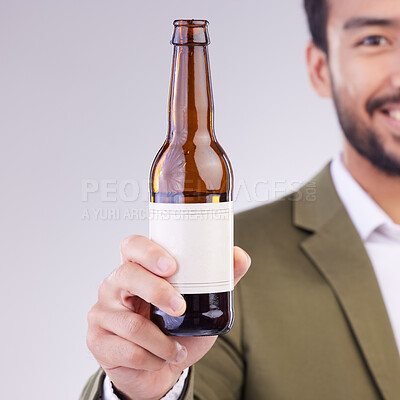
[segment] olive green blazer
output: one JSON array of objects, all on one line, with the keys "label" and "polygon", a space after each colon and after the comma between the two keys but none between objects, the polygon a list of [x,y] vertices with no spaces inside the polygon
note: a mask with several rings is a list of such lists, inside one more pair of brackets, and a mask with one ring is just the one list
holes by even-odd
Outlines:
[{"label": "olive green blazer", "polygon": [[[235,215],[235,242],[252,256],[252,267],[235,289],[235,325],[229,333],[220,337],[207,355],[190,369],[189,385],[182,399],[215,400],[377,400],[400,400],[400,358],[390,323],[372,265],[362,242],[335,190],[328,164],[316,177],[295,193],[281,200]],[[87,381],[81,400],[101,399],[101,387],[104,374],[101,369]]]}]

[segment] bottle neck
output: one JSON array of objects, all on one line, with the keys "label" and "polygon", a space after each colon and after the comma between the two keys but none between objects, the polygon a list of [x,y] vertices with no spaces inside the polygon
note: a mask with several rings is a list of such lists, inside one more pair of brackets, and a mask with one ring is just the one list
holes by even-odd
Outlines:
[{"label": "bottle neck", "polygon": [[194,139],[196,133],[209,136],[211,141],[213,138],[214,123],[213,118],[213,102],[208,52],[207,45],[174,45],[173,64],[170,91],[169,114],[169,131],[168,138],[170,143],[175,142],[181,144]]}]

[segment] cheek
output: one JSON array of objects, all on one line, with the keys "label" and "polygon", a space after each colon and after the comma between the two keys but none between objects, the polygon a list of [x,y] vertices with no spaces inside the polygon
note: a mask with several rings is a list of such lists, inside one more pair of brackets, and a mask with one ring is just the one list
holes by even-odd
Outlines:
[{"label": "cheek", "polygon": [[360,70],[358,66],[353,63],[347,62],[337,57],[332,65],[331,69],[332,79],[336,90],[343,95],[345,95],[348,100],[353,102],[359,100],[363,95],[363,93],[366,87],[366,82],[364,82],[364,75]]},{"label": "cheek", "polygon": [[363,113],[367,113],[365,107],[368,101],[378,93],[381,89],[382,73],[385,68],[379,68],[374,62],[359,58],[344,53],[334,59],[336,60],[331,64],[331,71],[334,88],[347,105],[354,109],[355,107]]}]

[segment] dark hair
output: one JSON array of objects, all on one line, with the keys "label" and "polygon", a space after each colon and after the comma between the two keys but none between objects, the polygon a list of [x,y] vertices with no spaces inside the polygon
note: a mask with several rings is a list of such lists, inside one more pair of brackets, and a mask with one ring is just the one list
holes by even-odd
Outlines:
[{"label": "dark hair", "polygon": [[326,53],[328,53],[327,31],[328,9],[328,0],[304,0],[304,6],[307,16],[309,28],[314,44]]}]

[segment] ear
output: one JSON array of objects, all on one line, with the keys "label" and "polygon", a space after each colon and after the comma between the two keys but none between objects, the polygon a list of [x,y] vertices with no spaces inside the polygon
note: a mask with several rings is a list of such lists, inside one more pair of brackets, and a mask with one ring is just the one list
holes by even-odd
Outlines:
[{"label": "ear", "polygon": [[319,48],[311,41],[307,44],[306,53],[306,57],[309,76],[312,85],[317,94],[322,97],[332,97],[331,82],[329,68],[328,64],[327,55],[324,51]]}]

